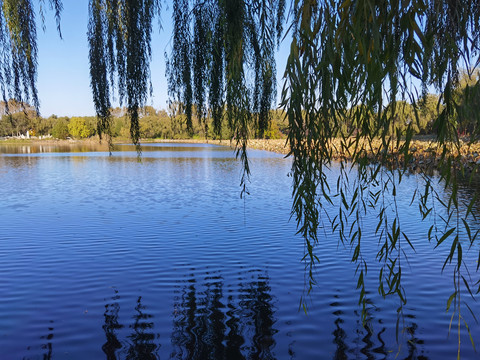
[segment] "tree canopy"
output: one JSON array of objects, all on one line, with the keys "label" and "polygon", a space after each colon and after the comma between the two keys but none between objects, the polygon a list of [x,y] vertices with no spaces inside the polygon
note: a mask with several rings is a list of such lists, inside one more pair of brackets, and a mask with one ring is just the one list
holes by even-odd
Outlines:
[{"label": "tree canopy", "polygon": [[[429,89],[435,89],[438,115],[431,115],[441,155],[438,169],[445,186],[451,189],[448,202],[438,198],[427,173],[421,174],[423,185],[413,197],[422,215],[427,216],[438,203],[445,208],[448,215],[444,225],[428,231],[428,237],[436,239],[439,245],[448,239],[451,249],[445,262],[455,262],[454,279],[458,287],[452,295],[459,297],[464,262],[462,256],[462,233],[472,244],[475,238],[465,221],[451,224],[450,219],[469,218],[474,200],[463,209],[458,200],[458,181],[461,171],[459,124],[468,124],[471,142],[477,140],[480,134],[479,113],[470,107],[478,103],[478,77],[468,83],[468,91],[456,93],[463,71],[474,75],[480,60],[480,3],[475,0],[291,0],[173,0],[173,22],[172,49],[168,56],[167,73],[171,98],[184,111],[187,126],[191,129],[193,111],[206,127],[206,118],[211,116],[214,133],[221,134],[221,121],[225,116],[244,168],[241,184],[244,193],[250,171],[246,148],[249,136],[263,135],[268,126],[270,110],[275,105],[276,69],[274,52],[285,32],[291,41],[280,102],[288,120],[288,141],[292,155],[293,199],[292,212],[307,246],[306,257],[312,267],[316,262],[315,250],[319,245],[318,233],[323,203],[334,203],[333,194],[341,198],[336,216],[331,217],[332,226],[354,250],[352,260],[357,261],[360,297],[365,307],[363,275],[368,269],[361,252],[362,229],[360,221],[369,205],[378,211],[379,260],[382,264],[379,291],[384,295],[395,294],[403,305],[406,300],[401,284],[400,246],[413,246],[401,228],[401,214],[393,207],[393,215],[386,216],[383,192],[394,197],[411,155],[410,143],[419,114],[432,99],[427,96]],[[88,31],[91,86],[98,122],[98,133],[109,135],[111,130],[111,100],[115,89],[128,112],[132,142],[139,144],[139,111],[152,91],[149,83],[152,23],[160,11],[160,2],[156,0],[89,0],[90,17]],[[36,32],[33,0],[3,0],[0,17],[0,83],[5,103],[7,96],[38,105],[36,85]],[[346,156],[339,159],[341,171],[335,189],[331,188],[324,173],[333,160],[332,147]],[[49,0],[58,20],[62,9],[61,0]],[[355,181],[349,181],[350,170],[356,168]],[[476,284],[465,282],[469,292]],[[407,116],[408,120],[399,124],[398,119]]]}]

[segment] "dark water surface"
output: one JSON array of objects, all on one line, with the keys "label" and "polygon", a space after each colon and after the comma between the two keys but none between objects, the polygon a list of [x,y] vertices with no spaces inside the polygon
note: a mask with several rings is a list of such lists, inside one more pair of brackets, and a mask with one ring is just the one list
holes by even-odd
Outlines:
[{"label": "dark water surface", "polygon": [[[326,229],[318,254],[321,263],[316,272],[318,285],[307,299],[308,315],[298,309],[304,288],[303,240],[297,236],[294,220],[289,222],[291,202],[290,160],[269,152],[251,151],[253,177],[249,186],[250,194],[245,201],[239,199],[241,169],[230,148],[207,145],[177,144],[143,145],[142,161],[138,162],[133,146],[120,146],[113,156],[92,147],[68,148],[21,146],[0,148],[0,359],[396,359],[456,359],[458,341],[455,320],[448,336],[451,312],[446,314],[446,302],[453,290],[451,267],[440,273],[446,249],[437,249],[425,239],[429,223],[419,221],[416,208],[408,209],[412,191],[419,181],[414,175],[407,179],[400,189],[405,195],[399,207],[405,215],[402,225],[418,251],[403,268],[404,284],[408,298],[396,343],[397,299],[384,300],[378,295],[375,255],[378,250],[377,240],[372,237],[376,223],[375,217],[364,219],[364,254],[370,256],[373,270],[367,280],[369,304],[367,326],[362,326],[354,264],[350,263],[351,249],[338,244],[338,238]],[[478,359],[463,325],[461,339],[462,359]],[[461,309],[479,346],[480,328],[464,305]],[[479,248],[477,244],[465,256],[472,270],[471,279],[478,280],[475,261]],[[480,314],[480,303],[463,296],[477,318]]]}]

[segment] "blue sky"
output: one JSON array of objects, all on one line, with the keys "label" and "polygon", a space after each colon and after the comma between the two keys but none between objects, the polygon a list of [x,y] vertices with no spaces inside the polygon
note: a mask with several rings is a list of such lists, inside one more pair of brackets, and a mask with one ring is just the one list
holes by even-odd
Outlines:
[{"label": "blue sky", "polygon": [[[38,46],[39,50],[38,67],[38,86],[41,116],[47,117],[53,114],[60,116],[68,116],[79,115],[83,116],[95,114],[90,87],[87,34],[88,16],[88,0],[63,1],[64,8],[61,19],[62,39],[58,36],[53,11],[46,12],[46,31],[38,30]],[[160,31],[156,21],[152,45],[152,56],[151,71],[154,93],[148,104],[158,108],[166,108],[167,94],[164,54],[171,36],[170,24],[165,21],[170,10],[164,5],[162,12],[162,25],[165,29]]]},{"label": "blue sky", "polygon": [[[47,117],[53,114],[60,116],[86,116],[95,114],[90,87],[88,55],[87,31],[88,19],[88,0],[64,0],[63,4],[64,8],[61,19],[62,39],[58,36],[53,11],[46,12],[45,31],[38,29],[38,86],[41,116]],[[152,44],[151,78],[153,87],[153,98],[149,99],[147,105],[151,105],[158,109],[165,109],[168,97],[165,73],[165,52],[169,52],[171,33],[171,6],[162,1],[162,7],[161,21],[163,30],[159,30],[158,21],[155,22]],[[284,45],[277,59],[277,79],[281,78],[285,64],[288,45]]]}]

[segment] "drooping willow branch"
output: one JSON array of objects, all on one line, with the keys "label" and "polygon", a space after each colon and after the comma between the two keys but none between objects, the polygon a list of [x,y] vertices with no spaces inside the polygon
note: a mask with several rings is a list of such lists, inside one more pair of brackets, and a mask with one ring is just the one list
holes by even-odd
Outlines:
[{"label": "drooping willow branch", "polygon": [[[393,205],[394,215],[387,216],[383,192],[396,196],[396,189],[412,156],[410,145],[415,121],[428,88],[435,88],[439,95],[437,105],[438,115],[433,125],[439,145],[440,158],[438,170],[444,185],[450,191],[447,202],[434,196],[429,176],[424,176],[426,187],[417,195],[420,215],[427,218],[431,199],[445,208],[449,219],[456,217],[457,223],[429,229],[428,238],[435,238],[439,246],[450,241],[450,252],[445,263],[456,262],[455,273],[458,287],[463,261],[461,235],[466,232],[471,243],[475,240],[466,221],[459,222],[458,179],[462,168],[458,127],[465,117],[469,117],[471,142],[480,138],[480,113],[470,106],[478,104],[479,84],[478,79],[461,95],[457,90],[462,69],[473,75],[480,62],[480,3],[476,0],[292,0],[289,29],[292,38],[282,94],[282,104],[289,122],[288,142],[291,148],[293,184],[293,213],[307,245],[306,258],[313,264],[317,262],[319,218],[324,201],[333,203],[332,194],[342,199],[332,223],[343,241],[348,241],[354,249],[353,260],[358,261],[358,287],[364,290],[363,277],[368,265],[362,265],[362,227],[360,223],[368,203],[379,213],[378,237],[381,242],[378,258],[385,272],[380,276],[381,295],[397,294],[402,302],[401,269],[397,264],[402,247],[413,245],[401,227],[400,215]],[[208,136],[207,118],[212,118],[214,136],[219,136],[225,119],[244,167],[242,183],[244,193],[250,170],[246,151],[248,138],[253,134],[262,137],[269,121],[269,111],[275,101],[276,69],[274,52],[283,31],[285,0],[174,0],[172,47],[167,66],[169,94],[186,115],[186,127],[191,129],[194,114],[202,123]],[[99,119],[97,132],[109,134],[111,102],[116,88],[121,102],[126,104],[131,123],[131,136],[134,143],[139,144],[139,110],[149,94],[152,21],[161,8],[158,0],[89,0],[90,15],[88,31],[91,84],[95,107]],[[0,26],[0,85],[3,98],[12,97],[21,102],[31,101],[38,108],[36,84],[37,64],[35,13],[31,0],[5,0],[1,3]],[[326,170],[335,158],[334,150],[340,154],[341,175],[334,190],[329,187]],[[414,118],[403,124],[398,124],[407,100],[412,104]],[[49,0],[58,20],[61,12],[61,0]],[[357,171],[354,186],[349,181],[351,167]],[[465,214],[471,213],[472,199]]]},{"label": "drooping willow branch", "polygon": [[[458,172],[463,168],[459,151],[460,143],[457,128],[466,103],[477,104],[479,100],[472,96],[467,101],[460,99],[456,91],[462,66],[472,72],[478,66],[480,58],[480,4],[476,1],[443,0],[377,1],[362,0],[334,1],[294,0],[291,53],[287,63],[282,103],[289,120],[289,142],[293,159],[293,212],[297,219],[299,231],[307,241],[307,256],[312,266],[316,263],[315,248],[320,245],[317,235],[319,211],[323,201],[330,201],[332,194],[323,170],[335,159],[332,154],[333,142],[338,141],[336,146],[339,153],[349,155],[341,159],[341,169],[354,167],[357,174],[356,186],[352,187],[347,175],[338,178],[336,194],[341,198],[338,215],[333,218],[332,224],[342,239],[350,243],[354,250],[352,260],[360,261],[358,285],[362,290],[361,299],[365,307],[363,276],[368,264],[362,265],[361,254],[362,227],[357,223],[365,213],[363,190],[369,189],[386,169],[389,175],[379,191],[388,193],[395,200],[397,187],[405,173],[411,154],[412,124],[397,124],[405,100],[412,102],[417,122],[420,98],[425,98],[426,89],[435,87],[440,95],[438,105],[439,115],[434,124],[441,155],[438,170],[445,187],[451,189],[449,201],[441,202],[451,219],[458,210]],[[400,227],[401,214],[392,206],[393,216],[386,216],[386,207],[380,199],[377,185],[374,190],[365,191],[379,215],[377,233],[381,245],[378,260],[383,262],[380,282],[382,295],[396,294],[403,304],[406,300],[401,284],[400,255],[403,247],[414,247]],[[434,236],[439,244],[451,239],[451,250],[445,263],[457,260],[454,272],[457,279],[462,265],[462,248],[458,233],[469,232],[467,223],[451,225],[447,224]],[[430,181],[427,176],[426,193],[419,195],[421,212],[428,215],[424,209],[427,200]],[[478,126],[472,126],[471,141],[479,140]],[[468,112],[471,123],[479,124],[479,114]]]},{"label": "drooping willow branch", "polygon": [[219,1],[215,0],[174,0],[172,51],[168,58],[167,71],[170,94],[173,100],[181,104],[186,115],[186,127],[191,131],[194,112],[205,128],[205,135],[208,136],[207,117],[211,117],[214,136],[221,137],[222,119],[225,117],[237,149],[237,154],[241,159],[244,166],[242,181],[243,191],[246,191],[245,183],[249,174],[249,169],[246,149],[247,139],[253,134],[262,137],[269,124],[270,110],[274,104],[276,87],[276,70],[274,54],[282,31],[285,1],[281,0],[254,1],[234,0]]},{"label": "drooping willow branch", "polygon": [[[33,104],[37,111],[39,110],[39,103],[36,84],[37,76],[37,35],[35,15],[35,5],[33,1],[29,0],[5,0],[1,2],[0,17],[0,88],[4,103],[8,103],[8,99],[14,99],[19,103],[29,103]],[[49,4],[54,9],[59,33],[60,33],[60,17],[62,9],[62,5],[60,0],[50,0]],[[41,0],[40,5],[44,4],[45,0]],[[44,9],[40,7],[41,14]]]},{"label": "drooping willow branch", "polygon": [[139,152],[140,129],[139,124],[139,110],[145,103],[148,96],[151,92],[150,73],[152,23],[155,16],[159,14],[161,3],[157,0],[89,0],[90,17],[88,31],[91,86],[98,119],[98,133],[110,135],[110,116],[111,100],[114,90],[118,88],[118,96],[121,104],[125,103],[130,121],[130,135]]}]

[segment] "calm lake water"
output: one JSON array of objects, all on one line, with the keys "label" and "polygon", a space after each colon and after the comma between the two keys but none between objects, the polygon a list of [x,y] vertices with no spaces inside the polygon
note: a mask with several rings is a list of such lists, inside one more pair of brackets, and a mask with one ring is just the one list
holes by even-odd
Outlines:
[{"label": "calm lake water", "polygon": [[[259,151],[250,151],[253,174],[246,199],[240,200],[241,167],[230,148],[195,144],[157,144],[143,146],[142,161],[138,162],[133,146],[119,146],[113,156],[94,147],[0,146],[0,359],[403,359],[456,359],[458,342],[455,319],[449,336],[450,313],[446,313],[446,302],[453,290],[452,267],[440,272],[449,243],[437,249],[425,239],[430,222],[419,221],[416,205],[409,209],[412,190],[421,181],[415,176],[407,177],[399,190],[403,227],[416,247],[416,254],[408,250],[409,262],[402,268],[407,299],[397,343],[396,330],[398,300],[379,297],[375,256],[379,246],[374,234],[376,222],[375,216],[364,218],[363,251],[372,267],[367,280],[369,304],[367,326],[362,325],[354,265],[350,261],[352,250],[338,243],[338,237],[326,229],[317,253],[321,264],[316,270],[317,285],[306,299],[308,314],[299,309],[305,286],[304,243],[296,233],[295,220],[290,221],[291,195],[290,160],[276,154]],[[462,359],[478,359],[463,325],[461,349]],[[474,282],[480,278],[475,270],[479,248],[477,244],[465,256]],[[461,310],[479,347],[480,329],[465,305]],[[480,314],[480,304],[463,293],[462,298],[478,318]]]}]

